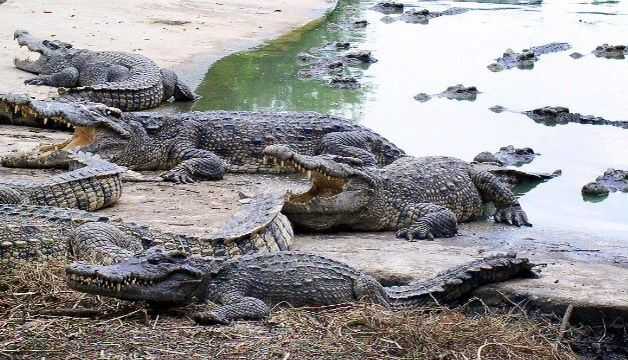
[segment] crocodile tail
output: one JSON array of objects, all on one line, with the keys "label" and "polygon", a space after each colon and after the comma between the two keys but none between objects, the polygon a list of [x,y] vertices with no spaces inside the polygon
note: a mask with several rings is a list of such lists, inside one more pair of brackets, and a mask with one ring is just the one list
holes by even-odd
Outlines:
[{"label": "crocodile tail", "polygon": [[131,84],[124,86],[120,83],[111,82],[90,86],[86,86],[74,88],[59,88],[58,91],[62,98],[72,101],[78,101],[85,100],[100,103],[117,108],[123,111],[137,111],[144,110],[156,107],[160,105],[162,101],[164,91],[162,82],[160,80],[148,86],[135,87]]},{"label": "crocodile tail", "polygon": [[448,304],[460,299],[482,285],[510,280],[516,278],[537,276],[531,271],[534,265],[525,258],[517,258],[515,254],[501,254],[470,262],[451,269],[437,275],[433,278],[425,281],[416,281],[405,286],[385,287],[386,293],[393,308],[406,309],[428,304]]}]

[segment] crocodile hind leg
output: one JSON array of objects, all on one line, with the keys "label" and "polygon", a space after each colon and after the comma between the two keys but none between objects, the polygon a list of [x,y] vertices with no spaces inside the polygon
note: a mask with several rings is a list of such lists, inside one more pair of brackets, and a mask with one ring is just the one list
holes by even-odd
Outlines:
[{"label": "crocodile hind leg", "polygon": [[342,157],[355,158],[360,159],[365,166],[384,165],[393,159],[382,159],[387,156],[395,157],[390,154],[386,154],[381,148],[382,144],[374,139],[370,134],[363,131],[350,131],[346,132],[335,132],[327,134],[322,137],[319,152],[323,154],[337,155]]},{"label": "crocodile hind leg", "polygon": [[197,180],[219,180],[223,178],[225,171],[226,165],[225,161],[215,154],[209,151],[198,149],[190,149],[180,152],[179,157],[182,161],[172,169],[160,175],[164,180],[179,183],[191,183]]},{"label": "crocodile hind leg", "polygon": [[77,259],[99,264],[110,264],[131,256],[138,252],[143,250],[142,244],[137,242],[134,238],[130,237],[115,226],[111,224],[98,222],[84,224],[78,227],[71,236],[69,242],[69,248],[73,256]]},{"label": "crocodile hind leg", "polygon": [[504,223],[517,226],[531,226],[528,220],[527,215],[510,189],[494,175],[487,171],[482,171],[470,170],[469,174],[475,186],[478,190],[484,202],[493,202],[497,209],[494,215],[495,222],[500,223]]},{"label": "crocodile hind leg", "polygon": [[193,318],[195,322],[202,325],[221,324],[227,324],[233,320],[261,320],[268,316],[270,312],[269,307],[261,300],[253,297],[233,296],[226,296],[221,299],[222,306],[210,311],[200,312],[193,314]]},{"label": "crocodile hind leg", "polygon": [[417,239],[425,239],[432,240],[437,237],[452,237],[456,235],[458,230],[456,215],[448,208],[430,203],[418,203],[410,206],[401,211],[398,222],[396,236],[402,238],[406,238],[410,241]]}]

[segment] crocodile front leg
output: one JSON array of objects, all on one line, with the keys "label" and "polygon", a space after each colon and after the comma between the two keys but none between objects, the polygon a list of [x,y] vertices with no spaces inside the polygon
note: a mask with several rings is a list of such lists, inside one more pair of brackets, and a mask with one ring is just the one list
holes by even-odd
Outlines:
[{"label": "crocodile front leg", "polygon": [[211,311],[199,312],[192,315],[195,322],[202,325],[223,324],[227,324],[234,320],[262,320],[270,314],[270,309],[262,300],[251,297],[246,297],[239,295],[225,295],[219,300],[223,305]]},{"label": "crocodile front leg", "polygon": [[225,161],[217,155],[209,151],[198,149],[186,149],[179,152],[177,157],[182,161],[170,170],[160,175],[164,180],[179,183],[192,183],[198,180],[219,180],[223,178],[226,167]]},{"label": "crocodile front leg", "polygon": [[436,237],[452,237],[456,235],[458,230],[456,215],[448,208],[430,203],[418,203],[410,206],[402,210],[398,222],[398,229],[396,236],[402,238],[406,238],[410,241],[417,239],[425,239],[432,240]]},{"label": "crocodile front leg", "polygon": [[74,67],[69,67],[59,72],[48,75],[40,75],[34,78],[28,79],[24,81],[25,84],[30,85],[43,85],[55,87],[65,87],[69,88],[77,86],[79,81],[79,71]]},{"label": "crocodile front leg", "polygon": [[472,180],[479,192],[484,202],[493,202],[497,209],[494,218],[495,222],[518,226],[532,226],[528,220],[527,215],[510,189],[494,175],[487,171],[482,171],[470,170],[469,174]]}]

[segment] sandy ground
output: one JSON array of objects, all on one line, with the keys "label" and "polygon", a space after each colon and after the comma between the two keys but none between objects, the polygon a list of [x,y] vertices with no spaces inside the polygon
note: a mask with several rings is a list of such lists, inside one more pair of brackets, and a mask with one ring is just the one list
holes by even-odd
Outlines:
[{"label": "sandy ground", "polygon": [[41,38],[52,38],[71,43],[77,47],[95,50],[111,50],[137,52],[149,57],[163,67],[178,69],[185,73],[184,79],[195,85],[204,73],[209,63],[232,52],[255,46],[261,43],[318,18],[335,4],[335,0],[226,0],[222,1],[182,0],[119,0],[99,1],[65,0],[48,1],[42,0],[9,0],[0,7],[0,76],[0,92],[26,92],[37,95],[46,95],[50,89],[23,85],[23,81],[33,76],[14,69],[12,60],[16,55],[27,54],[26,50],[19,50],[13,38],[13,32],[17,29],[24,29]]}]

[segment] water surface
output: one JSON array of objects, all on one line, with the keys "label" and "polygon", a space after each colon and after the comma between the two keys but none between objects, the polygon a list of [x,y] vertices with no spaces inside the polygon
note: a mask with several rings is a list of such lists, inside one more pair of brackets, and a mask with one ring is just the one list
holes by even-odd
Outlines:
[{"label": "water surface", "polygon": [[[320,23],[298,30],[260,49],[231,56],[217,62],[210,70],[198,90],[204,98],[194,105],[193,110],[211,110],[215,109],[316,111],[344,116],[374,129],[413,155],[452,155],[469,161],[480,151],[496,151],[504,145],[528,146],[543,154],[523,169],[535,171],[563,170],[561,177],[536,187],[520,199],[536,228],[562,234],[566,231],[577,233],[583,238],[590,234],[618,247],[628,247],[628,194],[616,193],[601,202],[584,201],[580,193],[581,187],[601,174],[609,167],[628,169],[628,130],[609,127],[575,124],[550,127],[538,124],[518,113],[493,113],[487,109],[497,104],[521,111],[549,105],[567,106],[573,111],[618,120],[628,120],[628,104],[625,87],[628,82],[628,60],[612,60],[594,57],[591,52],[598,44],[628,44],[628,4],[620,1],[518,1],[438,1],[410,2],[409,5],[440,11],[453,6],[474,9],[466,13],[433,19],[426,25],[382,22],[383,14],[369,10],[374,1],[344,0],[334,12]],[[331,89],[321,82],[296,80],[297,55],[311,48],[323,46],[337,41],[349,41],[358,49],[370,49],[379,61],[365,70],[361,88],[357,90]],[[495,73],[485,67],[509,48],[518,51],[524,48],[551,42],[570,42],[572,50],[543,56],[532,70],[513,69]],[[437,97],[425,103],[414,101],[413,96],[421,92],[433,94],[458,83],[477,86],[482,93],[475,102],[457,101]],[[364,29],[355,29],[346,25],[364,18],[371,23]],[[568,56],[574,50],[586,55],[577,61]]]}]

